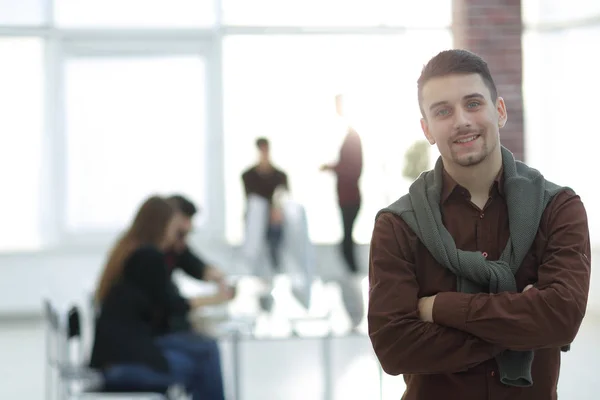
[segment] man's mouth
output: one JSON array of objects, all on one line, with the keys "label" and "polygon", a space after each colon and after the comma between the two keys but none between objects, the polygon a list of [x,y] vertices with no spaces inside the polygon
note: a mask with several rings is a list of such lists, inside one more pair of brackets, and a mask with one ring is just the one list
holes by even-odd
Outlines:
[{"label": "man's mouth", "polygon": [[461,144],[468,143],[477,139],[480,135],[476,134],[475,135],[469,136],[455,141],[455,143]]}]

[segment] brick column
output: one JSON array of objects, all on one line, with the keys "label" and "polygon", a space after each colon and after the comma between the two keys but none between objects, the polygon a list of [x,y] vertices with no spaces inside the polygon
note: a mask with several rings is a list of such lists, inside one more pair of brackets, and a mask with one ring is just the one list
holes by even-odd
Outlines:
[{"label": "brick column", "polygon": [[504,98],[508,112],[508,122],[500,132],[501,143],[512,151],[517,159],[524,160],[524,136],[522,82],[522,37],[521,0],[453,0],[453,23],[454,47],[467,49],[479,55],[487,62],[497,87],[499,96]]}]

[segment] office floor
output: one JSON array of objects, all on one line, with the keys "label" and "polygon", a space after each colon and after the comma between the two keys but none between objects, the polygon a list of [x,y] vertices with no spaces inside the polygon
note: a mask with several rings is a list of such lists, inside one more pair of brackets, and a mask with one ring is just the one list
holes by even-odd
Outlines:
[{"label": "office floor", "polygon": [[[321,365],[311,366],[311,363],[322,364],[320,356],[322,347],[319,341],[296,339],[290,341],[282,340],[248,342],[242,353],[246,360],[242,362],[246,375],[241,381],[242,400],[268,399],[276,400],[299,397],[296,390],[278,396],[274,393],[287,392],[287,386],[297,386],[299,380],[305,379],[313,383],[314,393],[306,393],[301,397],[320,400],[325,372]],[[13,319],[0,322],[0,399],[44,399],[44,335],[42,321],[34,319]],[[597,376],[600,364],[600,343],[597,339],[600,328],[600,318],[590,316],[585,321],[571,352],[564,355],[559,390],[560,399],[597,400],[600,386]],[[378,378],[376,364],[368,357],[369,345],[365,336],[357,335],[334,341],[335,356],[333,362],[338,365],[338,372],[332,374],[332,392],[334,398],[347,398],[349,383],[356,382],[360,392],[358,398],[377,398],[379,393]],[[384,399],[399,399],[403,388],[402,378],[384,376]],[[300,359],[296,355],[293,363],[282,363],[288,352],[296,353],[295,349],[304,355]],[[358,348],[364,356],[355,358]],[[263,368],[256,368],[256,356]],[[342,365],[348,367],[343,371],[339,370]],[[281,365],[289,367],[289,374]]]}]

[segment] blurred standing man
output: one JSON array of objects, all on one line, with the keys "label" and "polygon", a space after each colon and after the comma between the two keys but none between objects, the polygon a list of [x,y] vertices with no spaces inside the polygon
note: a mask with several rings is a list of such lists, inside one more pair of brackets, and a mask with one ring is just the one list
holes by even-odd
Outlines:
[{"label": "blurred standing man", "polygon": [[289,191],[288,180],[286,173],[274,166],[270,157],[270,146],[269,141],[265,138],[260,138],[256,140],[256,146],[259,152],[259,160],[257,164],[245,171],[242,175],[242,179],[246,196],[253,194],[261,197],[267,200],[270,206],[270,215],[269,220],[264,222],[268,224],[267,231],[267,239],[273,268],[279,273],[281,269],[280,263],[282,238],[284,233],[282,228],[283,222],[283,218],[281,210],[276,203],[274,196],[277,191],[281,190]]},{"label": "blurred standing man", "polygon": [[[363,162],[362,155],[362,146],[360,137],[356,131],[352,128],[348,126],[346,135],[341,147],[337,163],[323,165],[320,171],[331,171],[335,173],[337,180],[337,188],[338,202],[341,212],[343,224],[343,238],[341,248],[343,257],[348,268],[352,274],[356,274],[359,269],[356,261],[355,248],[353,237],[354,224],[361,206],[361,195],[359,187],[359,182],[362,171]],[[343,117],[343,98],[339,94],[336,98],[336,108],[338,116]]]},{"label": "blurred standing man", "polygon": [[343,239],[341,245],[341,251],[348,273],[343,275],[338,281],[341,290],[343,302],[351,321],[351,328],[354,332],[364,318],[364,309],[361,283],[358,278],[359,268],[356,258],[355,245],[353,238],[353,231],[355,222],[361,206],[361,193],[359,187],[359,182],[362,171],[363,161],[361,140],[358,134],[345,119],[342,94],[335,97],[337,114],[346,129],[346,134],[340,150],[338,160],[335,164],[323,165],[320,171],[331,171],[336,174],[338,202],[341,213],[343,225]]}]

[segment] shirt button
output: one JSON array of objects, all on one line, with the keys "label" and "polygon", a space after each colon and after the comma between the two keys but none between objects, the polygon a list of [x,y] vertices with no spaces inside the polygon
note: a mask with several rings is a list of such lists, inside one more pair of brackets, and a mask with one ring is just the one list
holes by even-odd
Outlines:
[{"label": "shirt button", "polygon": [[495,376],[495,371],[491,371],[490,376],[493,377]]},{"label": "shirt button", "polygon": [[487,258],[488,254],[487,252],[483,252],[482,254],[484,258]]},{"label": "shirt button", "polygon": [[484,213],[481,213],[480,215],[480,219],[483,219],[484,217]]}]

